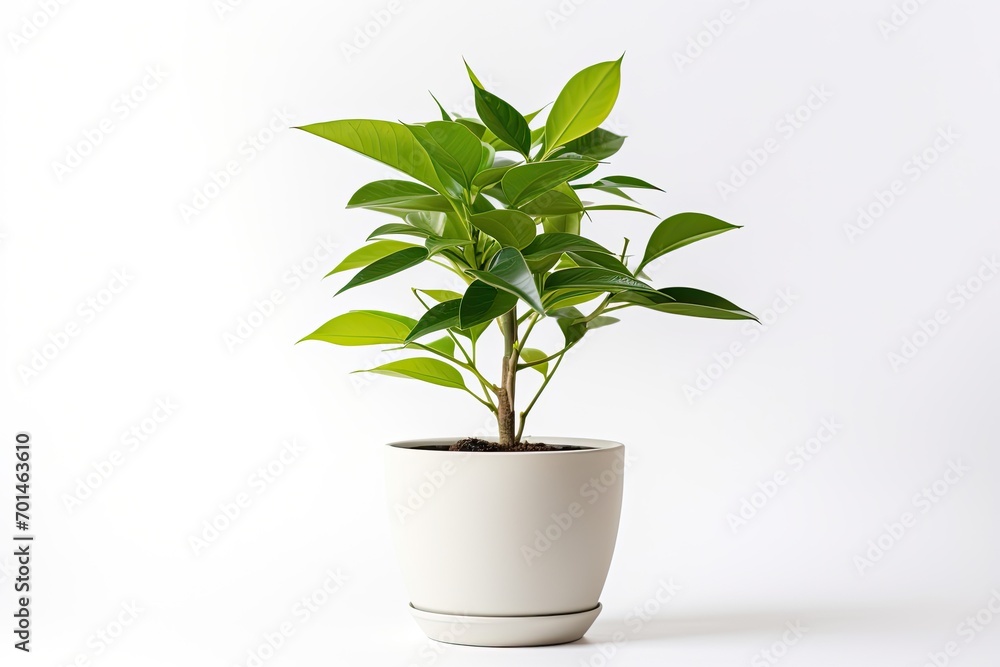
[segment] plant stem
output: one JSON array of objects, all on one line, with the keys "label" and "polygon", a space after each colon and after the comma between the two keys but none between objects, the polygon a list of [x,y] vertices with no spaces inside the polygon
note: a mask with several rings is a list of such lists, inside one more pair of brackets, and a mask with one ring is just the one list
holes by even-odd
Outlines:
[{"label": "plant stem", "polygon": [[530,315],[531,315],[529,323],[519,341],[518,350],[518,361],[520,356],[520,351],[524,349],[524,347],[527,343],[528,339],[533,328],[540,318],[536,311],[530,311]]},{"label": "plant stem", "polygon": [[541,385],[527,406],[520,414],[520,423],[516,437],[516,441],[520,441],[524,431],[527,417],[533,407],[557,370],[563,359],[565,354],[572,346],[571,344],[558,353],[559,358],[545,377]]},{"label": "plant stem", "polygon": [[498,401],[497,413],[499,436],[499,445],[504,448],[513,447],[517,442],[516,431],[515,396],[515,389],[517,365],[519,354],[517,347],[517,316],[515,307],[500,317],[500,323],[504,339],[504,353],[501,371],[501,384],[497,395]]},{"label": "plant stem", "polygon": [[[469,354],[456,336],[448,330],[448,335],[452,339],[467,361],[474,369],[475,365],[475,344],[472,345],[472,355]],[[493,412],[496,412],[496,407],[490,395],[491,390],[495,392],[481,374],[477,373],[477,378]]]},{"label": "plant stem", "polygon": [[593,312],[582,320],[583,322],[588,323],[603,313],[614,296],[614,293],[609,293],[605,298]]}]

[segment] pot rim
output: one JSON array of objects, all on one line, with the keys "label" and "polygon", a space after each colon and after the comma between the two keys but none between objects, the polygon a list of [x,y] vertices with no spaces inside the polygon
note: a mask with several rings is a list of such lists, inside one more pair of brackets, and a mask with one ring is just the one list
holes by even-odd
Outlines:
[{"label": "pot rim", "polygon": [[[533,451],[485,452],[434,450],[423,450],[418,448],[425,445],[448,445],[468,436],[448,437],[427,438],[403,440],[388,443],[384,446],[394,450],[402,450],[419,451],[423,453],[441,455],[487,455],[491,456],[534,455],[582,455],[599,451],[604,451],[616,449],[624,449],[624,444],[610,440],[591,438],[552,436],[533,436],[524,440],[556,445],[572,445],[586,447],[588,449],[548,451]],[[480,436],[483,441],[497,442],[498,436]]]}]

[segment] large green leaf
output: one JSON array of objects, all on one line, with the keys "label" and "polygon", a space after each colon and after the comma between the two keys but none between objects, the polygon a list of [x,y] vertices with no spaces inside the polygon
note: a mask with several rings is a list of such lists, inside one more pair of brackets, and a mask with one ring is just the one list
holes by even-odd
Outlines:
[{"label": "large green leaf", "polygon": [[684,212],[664,219],[656,228],[651,235],[642,259],[637,269],[637,273],[650,262],[667,253],[692,243],[739,227],[705,214],[690,212]]},{"label": "large green leaf", "polygon": [[593,188],[598,189],[623,188],[646,189],[656,190],[662,192],[662,189],[643,180],[634,177],[626,176],[605,176],[593,183],[574,185],[577,189]]},{"label": "large green leaf", "polygon": [[416,245],[396,240],[379,240],[362,247],[349,254],[333,269],[325,277],[337,273],[367,266],[373,262],[393,253]]},{"label": "large green leaf", "polygon": [[434,168],[426,151],[403,124],[388,121],[355,119],[317,123],[297,128],[351,149],[405,173],[428,185],[436,191],[444,193],[445,187]]},{"label": "large green leaf", "polygon": [[462,299],[455,299],[439,303],[429,309],[415,325],[405,338],[408,343],[426,334],[459,326],[459,311]]},{"label": "large green leaf", "polygon": [[553,308],[563,308],[571,306],[575,306],[590,302],[600,297],[603,293],[587,289],[583,290],[558,290],[553,292],[549,292],[543,295],[543,300],[549,313]]},{"label": "large green leaf", "polygon": [[602,267],[620,273],[627,275],[633,275],[627,266],[620,261],[618,257],[605,251],[584,250],[576,252],[570,251],[566,255],[579,266],[584,267],[591,266]]},{"label": "large green leaf", "polygon": [[602,128],[596,128],[586,134],[565,144],[556,154],[560,155],[573,154],[600,160],[606,159],[618,152],[622,146],[626,137],[618,135]]},{"label": "large green leaf", "polygon": [[540,313],[544,313],[544,308],[532,273],[520,252],[516,248],[506,247],[499,251],[494,258],[488,271],[467,271],[482,282],[520,297],[534,309]]},{"label": "large green leaf", "polygon": [[415,291],[425,294],[439,303],[450,300],[461,299],[462,295],[451,290],[435,289],[419,289]]},{"label": "large green leaf", "polygon": [[584,208],[585,211],[616,211],[637,212],[656,217],[655,214],[645,209],[638,207],[628,205],[616,204],[606,204],[602,205],[591,205]]},{"label": "large green leaf", "polygon": [[582,70],[570,79],[558,96],[547,118],[545,126],[545,154],[551,153],[554,149],[590,132],[599,126],[609,115],[617,99],[620,86],[620,70],[622,57],[615,61],[599,63]]},{"label": "large green leaf", "polygon": [[416,357],[398,360],[370,369],[358,371],[414,379],[445,387],[461,389],[467,388],[462,375],[456,368],[441,360],[433,358]]},{"label": "large green leaf", "polygon": [[416,246],[397,251],[374,262],[361,270],[343,287],[336,293],[339,294],[354,287],[376,281],[397,273],[421,263],[428,258],[428,251],[425,247]]},{"label": "large green leaf", "polygon": [[474,86],[475,103],[477,112],[482,121],[499,139],[519,152],[527,158],[531,142],[531,132],[525,119],[514,107],[499,97],[485,90],[478,86]]},{"label": "large green leaf", "polygon": [[653,294],[645,292],[640,293],[628,291],[617,294],[612,300],[616,302],[628,303],[663,312],[705,318],[735,320],[758,320],[754,315],[719,296],[699,289],[683,287],[662,288]]},{"label": "large green leaf", "polygon": [[530,244],[523,249],[522,253],[526,260],[532,261],[543,260],[558,256],[568,252],[589,251],[611,254],[610,250],[591,240],[575,234],[556,232],[539,234]]},{"label": "large green leaf", "polygon": [[576,192],[567,183],[563,183],[558,186],[536,197],[522,206],[520,210],[530,215],[540,216],[565,215],[584,211],[584,206]]},{"label": "large green leaf", "polygon": [[655,291],[652,287],[632,277],[606,268],[588,267],[579,267],[560,270],[549,275],[546,279],[544,287],[546,292],[559,289],[592,289],[598,291],[615,292],[627,290],[632,290],[646,293]]},{"label": "large green leaf", "polygon": [[470,284],[463,297],[460,307],[460,328],[469,329],[483,323],[487,323],[511,310],[517,304],[517,296],[509,292],[498,289],[480,280],[476,280]]},{"label": "large green leaf", "polygon": [[330,320],[313,332],[299,341],[317,340],[343,346],[358,346],[384,344],[402,344],[412,327],[416,324],[415,320],[400,315],[372,310],[358,310],[346,313]]},{"label": "large green leaf", "polygon": [[408,213],[404,218],[407,223],[417,228],[425,231],[432,236],[444,237],[455,239],[470,239],[468,227],[453,213],[421,211]]},{"label": "large green leaf", "polygon": [[[478,172],[482,161],[483,153],[482,142],[466,127],[460,123],[445,121],[434,121],[421,125],[405,125],[429,155],[443,182],[447,184],[447,177],[451,178],[465,189],[471,189],[472,180]],[[461,193],[450,189],[450,194],[457,196]]]},{"label": "large green leaf", "polygon": [[545,162],[528,163],[511,168],[502,178],[501,186],[505,195],[511,206],[519,206],[569,180],[594,168],[595,163],[590,160],[559,159]]},{"label": "large green leaf", "polygon": [[430,257],[451,249],[463,247],[472,243],[470,239],[458,239],[448,238],[430,237],[425,241],[425,246],[428,251]]},{"label": "large green leaf", "polygon": [[362,205],[361,208],[382,212],[404,218],[412,212],[430,211],[437,212],[453,212],[454,208],[446,196],[436,194],[398,201],[388,204],[380,204]]},{"label": "large green leaf", "polygon": [[424,197],[441,197],[435,191],[423,185],[410,181],[389,179],[372,182],[363,186],[353,195],[348,203],[347,208],[387,206],[410,200],[418,200]]},{"label": "large green leaf", "polygon": [[414,227],[413,225],[401,223],[388,223],[377,228],[368,236],[367,241],[377,237],[389,235],[399,235],[414,236],[424,238],[431,236],[431,233],[424,229]]},{"label": "large green leaf", "polygon": [[480,189],[487,188],[500,182],[505,173],[515,166],[522,163],[512,161],[501,158],[496,158],[492,166],[479,172],[473,180],[473,186]]},{"label": "large green leaf", "polygon": [[487,134],[488,130],[485,125],[483,125],[477,119],[460,117],[455,119],[455,122],[460,123],[472,132],[475,136],[481,140]]},{"label": "large green leaf", "polygon": [[499,242],[503,247],[522,248],[532,242],[536,234],[536,224],[531,217],[519,211],[506,209],[500,209],[474,215],[470,217],[471,224]]},{"label": "large green leaf", "polygon": [[446,336],[434,341],[426,344],[426,347],[443,353],[449,356],[454,356],[455,348],[455,340],[448,336]]}]

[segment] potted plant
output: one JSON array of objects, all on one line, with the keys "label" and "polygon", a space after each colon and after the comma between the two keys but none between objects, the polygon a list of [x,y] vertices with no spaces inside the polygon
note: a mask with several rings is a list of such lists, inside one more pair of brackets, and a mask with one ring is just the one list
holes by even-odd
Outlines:
[{"label": "potted plant", "polygon": [[[646,214],[626,191],[659,188],[633,176],[592,176],[622,145],[625,138],[600,127],[618,98],[622,59],[592,65],[570,78],[541,122],[539,111],[525,115],[484,87],[468,66],[478,118],[453,117],[438,103],[441,119],[412,124],[374,120],[336,120],[298,128],[385,163],[410,178],[367,183],[352,196],[347,206],[384,212],[395,219],[375,229],[364,246],[349,254],[327,275],[356,271],[338,293],[375,282],[429,261],[454,275],[462,292],[425,287],[411,289],[424,311],[418,319],[379,310],[357,310],[335,317],[304,338],[346,346],[390,345],[403,357],[364,371],[418,380],[468,393],[497,417],[497,438],[441,438],[391,443],[386,449],[386,481],[393,535],[415,618],[430,638],[461,644],[499,646],[552,644],[580,639],[596,618],[618,531],[624,467],[623,446],[615,442],[559,437],[524,439],[526,420],[568,352],[592,330],[619,322],[610,314],[632,308],[716,319],[756,319],[748,312],[714,294],[687,287],[653,288],[642,269],[684,245],[738,228],[712,216],[690,212],[669,216],[654,227],[641,256],[630,256],[628,238],[617,253],[582,234],[584,219],[609,212]],[[544,351],[528,345],[535,328],[552,325],[561,330],[561,346]],[[488,335],[503,341],[494,359],[483,359],[477,350]],[[580,196],[615,196],[615,203],[591,203]],[[525,400],[521,390],[526,376],[534,392]]]}]

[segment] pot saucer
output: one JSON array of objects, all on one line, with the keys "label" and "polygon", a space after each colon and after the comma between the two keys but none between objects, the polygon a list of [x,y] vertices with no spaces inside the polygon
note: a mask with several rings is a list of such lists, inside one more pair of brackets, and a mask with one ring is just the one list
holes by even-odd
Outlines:
[{"label": "pot saucer", "polygon": [[497,647],[540,646],[573,642],[583,637],[601,611],[602,606],[599,602],[595,608],[577,613],[535,616],[472,616],[429,612],[410,606],[411,614],[428,637],[440,642],[471,646]]}]

